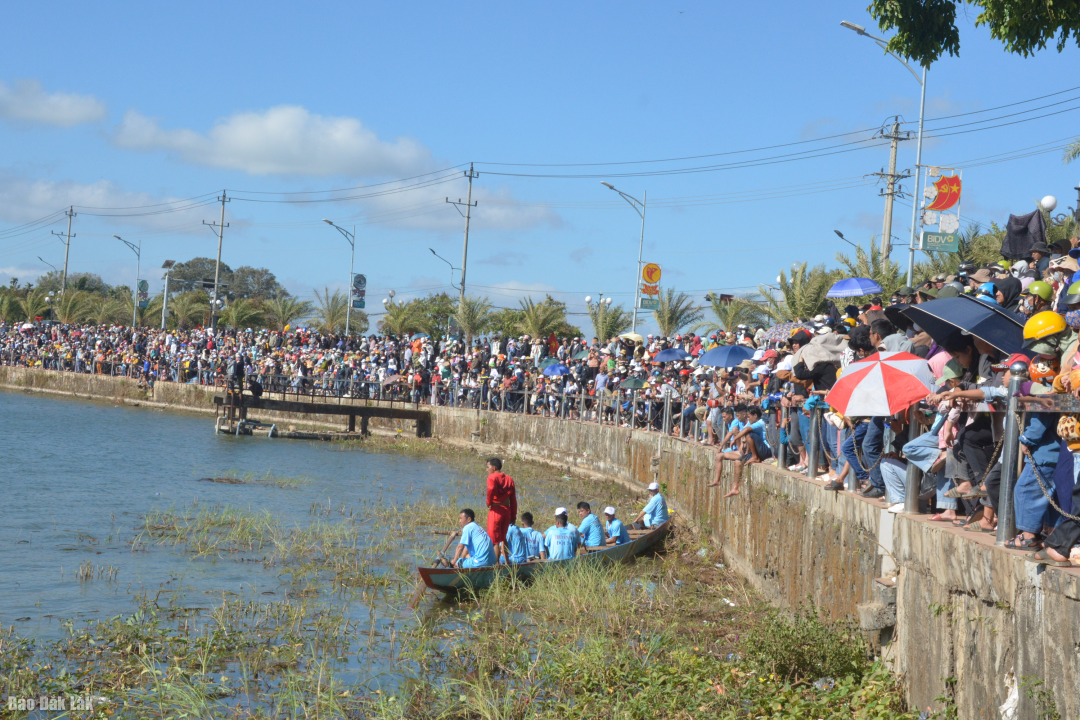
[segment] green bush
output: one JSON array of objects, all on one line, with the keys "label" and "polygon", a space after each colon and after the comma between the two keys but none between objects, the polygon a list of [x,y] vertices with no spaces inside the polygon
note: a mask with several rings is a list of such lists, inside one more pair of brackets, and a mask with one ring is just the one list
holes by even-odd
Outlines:
[{"label": "green bush", "polygon": [[741,651],[745,658],[785,679],[813,681],[822,678],[838,679],[851,676],[858,682],[871,665],[865,641],[856,625],[849,621],[832,622],[822,619],[812,602],[789,615],[771,608],[765,620],[752,625],[741,638]]}]

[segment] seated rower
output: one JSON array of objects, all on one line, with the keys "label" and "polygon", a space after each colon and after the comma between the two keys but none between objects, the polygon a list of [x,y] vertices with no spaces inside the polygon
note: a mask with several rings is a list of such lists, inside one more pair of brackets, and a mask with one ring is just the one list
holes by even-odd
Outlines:
[{"label": "seated rower", "polygon": [[607,531],[608,537],[605,542],[608,545],[614,545],[626,543],[630,541],[629,535],[622,522],[615,517],[616,513],[614,507],[608,506],[604,511],[607,522]]},{"label": "seated rower", "polygon": [[507,564],[519,564],[527,562],[528,558],[527,544],[521,528],[516,525],[516,522],[513,521],[507,526],[505,534],[505,541],[501,546],[500,551],[502,556],[502,560]]},{"label": "seated rower", "polygon": [[526,549],[528,560],[537,559],[541,557],[541,552],[544,546],[544,535],[533,527],[534,519],[531,513],[527,512],[521,515],[523,526],[521,530],[523,536],[526,544]]},{"label": "seated rower", "polygon": [[454,555],[452,566],[459,568],[471,568],[492,566],[496,564],[496,557],[493,544],[485,530],[475,523],[475,512],[468,507],[459,512],[459,522],[462,527],[461,538]]},{"label": "seated rower", "polygon": [[649,484],[648,489],[650,499],[631,524],[634,528],[640,530],[656,527],[668,521],[669,514],[667,508],[666,501],[659,491],[660,487],[658,483],[654,482]]},{"label": "seated rower", "polygon": [[587,548],[603,547],[604,543],[603,532],[598,519],[595,515],[591,513],[591,507],[589,503],[582,501],[577,504],[578,513],[582,520],[578,528],[583,545]]},{"label": "seated rower", "polygon": [[566,507],[558,507],[556,511],[556,524],[548,529],[545,533],[545,541],[544,546],[541,550],[541,559],[548,560],[564,560],[574,558],[580,545],[578,530],[568,524],[568,513]]}]

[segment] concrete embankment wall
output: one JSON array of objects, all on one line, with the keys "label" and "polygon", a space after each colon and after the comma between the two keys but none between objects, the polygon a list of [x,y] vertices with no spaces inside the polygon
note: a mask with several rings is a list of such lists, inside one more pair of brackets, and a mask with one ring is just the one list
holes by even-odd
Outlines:
[{"label": "concrete embankment wall", "polygon": [[[449,408],[434,408],[434,436],[485,447],[571,469],[573,476],[604,476],[642,488],[655,477],[664,485],[671,505],[701,525],[722,549],[725,560],[778,605],[795,606],[809,599],[831,617],[858,617],[858,604],[895,601],[879,615],[896,616],[895,625],[876,633],[883,654],[903,676],[912,707],[927,708],[938,695],[953,693],[961,720],[1000,718],[997,708],[1010,694],[1006,676],[1040,678],[1052,692],[1062,718],[1080,718],[1080,571],[1048,569],[1026,562],[1023,555],[994,547],[992,535],[965,533],[922,517],[888,515],[880,505],[850,495],[825,492],[819,484],[769,466],[753,466],[740,496],[727,500],[705,487],[714,472],[714,454],[710,449],[645,432],[556,419]],[[214,389],[159,383],[151,394],[124,379],[0,368],[0,387],[55,392],[134,403],[151,403],[212,413]],[[270,417],[270,421],[343,428],[339,415],[306,418]],[[1038,708],[1020,692],[1020,718],[1038,718]],[[895,589],[882,592],[881,577],[895,577]],[[413,423],[397,423],[408,433]]]}]

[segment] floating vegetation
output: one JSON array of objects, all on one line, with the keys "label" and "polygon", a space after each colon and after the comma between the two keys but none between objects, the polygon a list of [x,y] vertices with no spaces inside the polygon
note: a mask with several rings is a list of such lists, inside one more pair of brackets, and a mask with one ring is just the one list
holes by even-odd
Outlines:
[{"label": "floating vegetation", "polygon": [[297,487],[311,482],[311,478],[304,476],[283,476],[275,474],[269,471],[264,474],[249,472],[242,473],[234,470],[229,470],[218,476],[198,478],[197,482],[206,482],[222,484],[267,486],[287,488]]}]

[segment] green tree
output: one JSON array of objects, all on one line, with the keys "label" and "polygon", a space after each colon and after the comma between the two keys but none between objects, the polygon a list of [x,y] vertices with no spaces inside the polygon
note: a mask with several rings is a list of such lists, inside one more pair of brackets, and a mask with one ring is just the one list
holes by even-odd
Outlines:
[{"label": "green tree", "polygon": [[312,303],[291,297],[286,296],[282,297],[276,297],[266,301],[262,306],[269,326],[273,329],[282,332],[285,327],[311,316],[313,309]]},{"label": "green tree", "polygon": [[632,313],[620,305],[609,306],[605,303],[594,304],[590,303],[587,308],[595,336],[602,342],[605,342],[629,329],[632,323]]},{"label": "green tree", "polygon": [[[99,275],[91,273],[68,273],[66,287],[67,291],[75,290],[89,294],[104,295],[113,294],[114,288],[105,283]],[[50,271],[38,278],[37,288],[46,291],[59,292],[62,285],[62,273],[58,271]],[[124,287],[124,291],[130,292],[130,288]]]},{"label": "green tree", "polygon": [[733,332],[741,323],[752,327],[765,323],[765,317],[759,303],[745,297],[737,297],[726,301],[720,293],[712,292],[709,296],[711,316],[706,318],[692,328],[693,332],[708,334],[720,331]]},{"label": "green tree", "polygon": [[380,328],[384,334],[390,334],[400,337],[408,336],[420,329],[421,315],[417,306],[412,303],[396,303],[392,301],[385,305],[385,311]]},{"label": "green tree", "polygon": [[0,322],[7,323],[18,321],[25,317],[23,313],[21,304],[18,297],[12,292],[4,292],[0,297]]},{"label": "green tree", "polygon": [[517,330],[532,337],[538,337],[545,338],[566,324],[565,304],[552,301],[549,295],[542,303],[535,303],[530,296],[520,301],[522,315],[517,326]]},{"label": "green tree", "polygon": [[245,298],[239,298],[229,303],[221,314],[221,320],[230,327],[237,330],[244,330],[248,328],[256,328],[262,326],[264,317],[262,309],[252,300]]},{"label": "green tree", "polygon": [[775,296],[772,291],[764,286],[759,286],[759,291],[765,302],[762,306],[762,312],[775,323],[809,318],[824,311],[826,304],[826,294],[831,284],[831,277],[822,264],[811,269],[803,262],[792,267],[790,280],[783,270],[779,275],[780,297]]},{"label": "green tree", "polygon": [[506,337],[517,335],[525,314],[520,309],[508,308],[502,308],[493,312],[490,317],[487,327],[487,331],[499,336]]},{"label": "green tree", "polygon": [[433,338],[441,336],[447,332],[450,319],[458,310],[459,298],[449,296],[447,293],[443,292],[410,301],[411,311],[416,317],[416,330],[426,333]]},{"label": "green tree", "polygon": [[204,292],[199,290],[180,294],[171,299],[168,308],[171,317],[175,319],[177,328],[184,330],[190,329],[201,324],[205,319],[209,309],[209,296]]},{"label": "green tree", "polygon": [[33,321],[46,315],[50,307],[45,293],[39,290],[33,290],[20,300],[23,315],[28,321]]},{"label": "green tree", "polygon": [[[136,309],[136,326],[141,327],[160,327],[163,299],[165,299],[162,292],[148,300],[147,307]],[[133,309],[133,300],[129,291],[119,302],[122,308],[119,319],[126,325],[131,320]]]},{"label": "green tree", "polygon": [[487,328],[492,316],[492,305],[488,299],[469,296],[460,301],[453,318],[465,336],[467,346],[471,345],[473,337],[480,334]]},{"label": "green tree", "polygon": [[322,294],[316,291],[316,302],[315,311],[312,317],[320,331],[326,333],[336,333],[344,331],[348,307],[346,295],[337,289],[332,295],[328,288],[324,287]]},{"label": "green tree", "polygon": [[[122,303],[115,298],[103,296],[94,296],[88,306],[87,317],[96,325],[107,325],[117,321],[121,316],[125,315]],[[130,319],[130,312],[126,316]]]},{"label": "green tree", "polygon": [[277,280],[274,273],[264,268],[256,268],[248,266],[241,266],[232,271],[228,291],[229,298],[260,299],[272,299],[289,297],[289,293]]},{"label": "green tree", "polygon": [[69,289],[58,298],[54,305],[53,318],[65,324],[77,324],[85,318],[89,307],[89,301],[86,293],[78,290]]},{"label": "green tree", "polygon": [[[203,282],[208,280],[211,284],[215,277],[215,270],[216,260],[212,258],[197,257],[186,262],[178,263],[170,270],[170,284],[177,283],[176,287],[182,288],[187,291],[203,289]],[[221,294],[228,296],[232,289],[232,279],[233,271],[226,263],[221,263],[219,283],[228,286]]]},{"label": "green tree", "polygon": [[659,307],[653,311],[653,317],[663,337],[672,337],[683,328],[694,324],[702,319],[704,312],[699,308],[695,308],[692,298],[684,292],[677,292],[672,288],[668,288],[658,295]]},{"label": "green tree", "polygon": [[[899,264],[890,260],[886,268],[882,268],[882,259],[880,249],[871,239],[869,255],[860,245],[856,249],[856,256],[853,260],[843,253],[837,252],[836,258],[843,268],[833,271],[828,283],[829,286],[842,279],[854,277],[871,279],[881,286],[882,291],[873,295],[888,298],[897,290],[906,285],[906,270],[902,272]],[[863,304],[869,301],[871,296],[844,298],[844,303],[855,304]]]},{"label": "green tree", "polygon": [[[1074,2],[1053,2],[1049,0],[966,0],[981,11],[975,19],[975,27],[986,26],[994,39],[1000,41],[1008,52],[1027,57],[1054,40],[1059,53],[1067,46],[1071,37],[1076,44],[1080,44],[1080,5]],[[956,25],[956,10],[958,3],[954,0],[872,0],[868,10],[883,31],[895,29],[896,33],[889,41],[888,49],[903,57],[908,57],[927,67],[945,53],[958,57],[960,49],[959,31]]]}]

